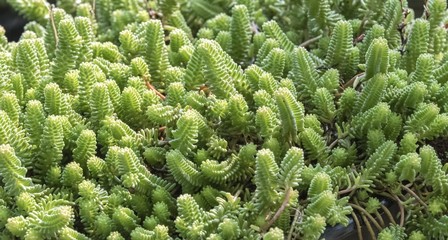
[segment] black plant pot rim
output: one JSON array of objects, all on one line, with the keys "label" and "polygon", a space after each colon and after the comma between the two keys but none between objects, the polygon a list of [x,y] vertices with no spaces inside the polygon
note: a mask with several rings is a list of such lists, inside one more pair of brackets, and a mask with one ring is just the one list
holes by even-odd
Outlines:
[{"label": "black plant pot rim", "polygon": [[[324,232],[321,236],[321,238],[329,240],[348,240],[357,239],[358,231],[354,219],[350,216],[348,225],[344,226],[340,224],[333,226],[327,227]],[[398,204],[395,202],[385,198],[378,198],[382,200],[379,202],[383,205],[394,215],[398,212]],[[369,232],[368,232],[365,224],[359,214],[355,213],[360,221],[362,236],[363,234],[365,240],[370,238]],[[385,221],[386,226],[390,222]],[[386,213],[380,212],[382,216]]]}]

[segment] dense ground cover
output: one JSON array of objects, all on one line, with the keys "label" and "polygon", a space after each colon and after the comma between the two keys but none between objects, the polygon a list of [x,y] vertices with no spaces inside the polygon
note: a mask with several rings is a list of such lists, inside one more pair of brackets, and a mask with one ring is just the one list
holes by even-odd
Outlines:
[{"label": "dense ground cover", "polygon": [[[7,42],[5,31],[0,30],[0,229],[2,239],[319,239],[326,228],[353,222],[362,239],[361,225],[371,239],[448,239],[448,168],[445,142],[448,131],[448,82],[447,3],[443,0],[428,0],[422,16],[416,16],[404,0],[366,0],[362,1],[324,0],[273,1],[229,0],[142,1],[136,0],[57,1],[55,7],[42,0],[8,0],[9,4],[30,20],[18,42]],[[397,213],[388,209],[385,202],[397,205]]]}]

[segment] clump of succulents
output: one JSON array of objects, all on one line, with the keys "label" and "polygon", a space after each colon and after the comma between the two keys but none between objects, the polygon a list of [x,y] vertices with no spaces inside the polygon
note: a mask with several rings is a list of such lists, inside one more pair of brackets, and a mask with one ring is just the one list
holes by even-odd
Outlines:
[{"label": "clump of succulents", "polygon": [[[359,1],[319,0],[278,1],[272,0],[167,0],[151,1],[129,0],[58,0],[55,7],[44,0],[6,0],[9,4],[30,20],[18,42],[7,42],[4,30],[0,30],[0,230],[3,239],[319,239],[326,228],[337,225],[347,226],[353,220],[361,240],[361,224],[373,239],[448,239],[448,171],[444,143],[448,136],[448,81],[447,4],[445,0],[427,0],[423,16],[416,16],[404,0],[369,0]],[[390,202],[398,206],[398,212],[391,211],[384,202]]]}]

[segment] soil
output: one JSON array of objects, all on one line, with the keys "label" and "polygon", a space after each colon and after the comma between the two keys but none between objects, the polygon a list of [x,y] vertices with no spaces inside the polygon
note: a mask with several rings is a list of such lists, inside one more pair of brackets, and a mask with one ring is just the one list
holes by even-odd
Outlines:
[{"label": "soil", "polygon": [[24,27],[27,22],[25,19],[20,16],[8,6],[0,6],[0,25],[4,27],[6,31],[6,34],[5,34],[9,41],[18,41],[23,31]]},{"label": "soil", "polygon": [[444,136],[445,137],[440,137],[428,142],[428,144],[432,146],[435,150],[438,156],[441,160],[442,164],[444,164],[448,163],[448,159],[447,155],[448,151],[448,137]]}]

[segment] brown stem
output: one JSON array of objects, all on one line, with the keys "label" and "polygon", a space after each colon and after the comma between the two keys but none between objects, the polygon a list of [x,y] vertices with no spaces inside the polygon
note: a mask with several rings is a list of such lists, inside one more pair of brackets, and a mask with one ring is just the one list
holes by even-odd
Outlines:
[{"label": "brown stem", "polygon": [[96,4],[96,0],[93,0],[92,3],[92,10],[91,10],[93,18],[95,18]]},{"label": "brown stem", "polygon": [[403,206],[401,202],[401,200],[398,204],[400,209],[400,227],[403,227],[404,226],[405,214],[404,216],[405,212],[404,208]]},{"label": "brown stem", "polygon": [[264,232],[272,226],[286,208],[288,206],[292,191],[292,189],[291,187],[286,191],[284,200],[281,205],[280,207],[275,214],[269,221],[262,229],[262,232]]},{"label": "brown stem", "polygon": [[359,222],[358,218],[354,212],[352,212],[352,216],[355,222],[357,230],[358,238],[358,240],[363,240],[363,234],[362,236],[361,226]]},{"label": "brown stem", "polygon": [[396,222],[391,213],[387,208],[387,207],[382,204],[381,203],[381,207],[385,213],[388,217],[391,222],[395,225],[396,225]]},{"label": "brown stem", "polygon": [[301,47],[305,47],[317,41],[321,38],[322,38],[322,35],[319,35],[319,36],[312,38],[306,41],[299,45]]},{"label": "brown stem", "polygon": [[403,190],[404,189],[410,194],[421,204],[426,208],[428,207],[426,203],[422,201],[422,199],[413,191],[408,187],[404,185],[402,185]]},{"label": "brown stem", "polygon": [[338,192],[338,195],[343,195],[351,192],[357,189],[356,186],[352,186],[352,187],[342,190]]},{"label": "brown stem", "polygon": [[234,200],[235,201],[241,193],[242,191],[241,187],[240,189],[238,189],[233,198]]},{"label": "brown stem", "polygon": [[377,192],[376,194],[386,197],[392,200],[396,200],[392,195],[386,192]]},{"label": "brown stem", "polygon": [[342,86],[342,89],[345,89],[353,84],[357,78],[365,74],[364,72],[362,73],[360,73],[356,75]]},{"label": "brown stem", "polygon": [[338,138],[332,142],[329,146],[328,148],[331,149],[335,146],[336,146],[337,142],[338,144],[339,138]]},{"label": "brown stem", "polygon": [[[383,218],[379,212],[377,211],[375,211],[375,214],[374,212],[376,219],[378,219],[380,225],[383,229],[385,226],[385,224]],[[354,200],[357,205],[361,206],[361,205],[358,201],[356,197]],[[363,205],[362,207],[364,207]]]},{"label": "brown stem", "polygon": [[379,220],[379,223],[383,229],[385,226],[385,224],[383,218],[379,213],[377,210],[375,213],[376,218]]},{"label": "brown stem", "polygon": [[208,91],[208,89],[209,89],[207,85],[203,85],[199,87],[199,92],[202,91]]},{"label": "brown stem", "polygon": [[369,221],[367,220],[365,215],[363,213],[361,216],[363,219],[367,228],[371,238],[369,239],[376,240],[376,237],[374,232],[371,226]]},{"label": "brown stem", "polygon": [[161,93],[150,83],[148,82],[150,81],[145,81],[145,83],[148,89],[149,89],[155,92],[157,96],[158,96],[163,100],[165,100],[166,97]]},{"label": "brown stem", "polygon": [[378,222],[374,219],[370,213],[369,213],[363,208],[355,204],[349,203],[350,206],[358,210],[359,211],[360,211],[366,216],[370,219],[370,220],[375,226],[378,230],[381,230],[382,228]]},{"label": "brown stem", "polygon": [[50,21],[54,37],[55,43],[56,48],[58,45],[59,40],[58,37],[57,30],[54,19],[53,6],[53,4],[50,8],[49,6],[49,13]]},{"label": "brown stem", "polygon": [[416,193],[420,196],[425,197],[428,195],[427,192],[422,192],[421,189],[422,191],[421,187],[417,186],[415,188]]},{"label": "brown stem", "polygon": [[401,200],[400,200],[398,196],[394,195],[391,195],[394,197],[398,204],[400,211],[400,227],[403,227],[404,225],[404,221],[405,215],[404,217],[405,212],[404,207]]},{"label": "brown stem", "polygon": [[295,213],[292,224],[291,225],[287,240],[291,240],[293,232],[294,232],[295,226],[299,218],[300,210],[299,206],[298,208],[297,206]]}]

